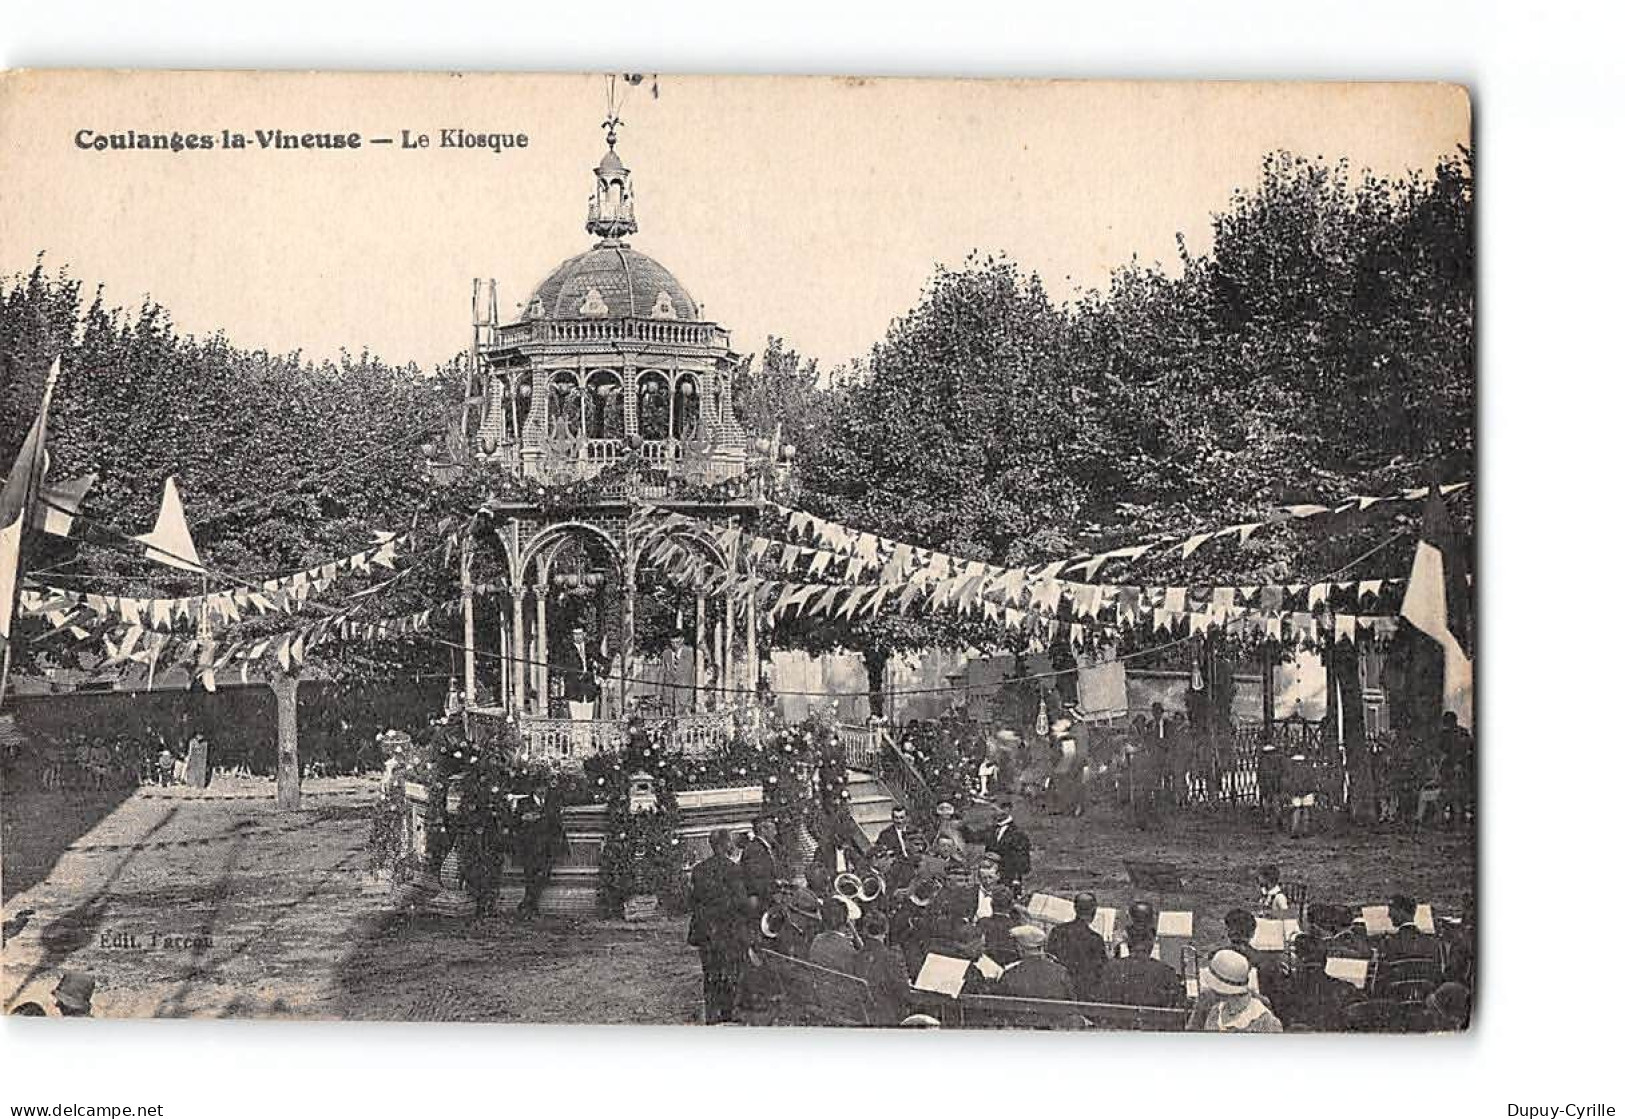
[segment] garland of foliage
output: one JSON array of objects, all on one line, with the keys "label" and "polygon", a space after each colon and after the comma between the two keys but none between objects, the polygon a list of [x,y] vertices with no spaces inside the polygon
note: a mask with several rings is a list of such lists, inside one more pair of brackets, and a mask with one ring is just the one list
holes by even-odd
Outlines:
[{"label": "garland of foliage", "polygon": [[[669,752],[664,733],[635,719],[629,723],[625,748],[618,752],[605,752],[588,758],[583,766],[589,784],[607,796],[608,826],[599,858],[600,879],[606,902],[615,909],[637,894],[655,894],[668,909],[675,908],[681,890],[682,850],[677,830],[678,810],[676,798],[680,755]],[[656,801],[654,809],[633,813],[630,803],[631,780],[642,772],[652,778]]]}]

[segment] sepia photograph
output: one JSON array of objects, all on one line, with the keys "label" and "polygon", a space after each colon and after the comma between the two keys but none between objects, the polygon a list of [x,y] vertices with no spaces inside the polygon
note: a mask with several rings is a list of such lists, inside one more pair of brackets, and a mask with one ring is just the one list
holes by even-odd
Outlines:
[{"label": "sepia photograph", "polygon": [[4,635],[0,1004],[7,1016],[1248,1033],[1444,1034],[1471,1029],[1478,998],[1478,763],[1474,684],[1477,461],[1474,147],[1469,92],[1449,83],[979,81],[739,76],[11,71],[0,77],[0,634]]}]

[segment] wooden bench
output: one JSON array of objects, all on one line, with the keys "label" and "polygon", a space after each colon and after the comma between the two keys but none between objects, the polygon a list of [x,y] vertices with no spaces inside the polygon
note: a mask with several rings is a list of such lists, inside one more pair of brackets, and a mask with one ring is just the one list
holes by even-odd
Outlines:
[{"label": "wooden bench", "polygon": [[759,947],[757,951],[773,983],[797,1016],[808,1020],[808,1024],[858,1026],[894,1024],[886,1021],[866,980]]},{"label": "wooden bench", "polygon": [[972,1028],[1075,1029],[1108,1029],[1137,1031],[1180,1032],[1185,1030],[1189,1011],[1183,1008],[1164,1008],[975,994],[963,995],[956,999],[935,993],[915,990],[910,993],[911,1005],[922,1012],[931,1014],[946,1026]]}]

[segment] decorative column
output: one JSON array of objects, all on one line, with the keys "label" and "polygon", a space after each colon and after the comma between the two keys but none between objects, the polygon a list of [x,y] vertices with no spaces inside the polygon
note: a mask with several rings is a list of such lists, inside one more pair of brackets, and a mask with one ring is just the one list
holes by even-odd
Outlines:
[{"label": "decorative column", "polygon": [[532,644],[533,680],[539,714],[545,719],[549,714],[548,710],[550,699],[547,663],[547,615],[546,608],[547,596],[548,564],[542,555],[538,555],[535,562],[536,577],[537,581],[534,589],[535,607],[535,630]]},{"label": "decorative column", "polygon": [[724,593],[722,600],[723,614],[719,644],[721,649],[719,663],[719,706],[726,706],[733,699],[730,690],[735,684],[736,667],[733,644],[735,617],[735,604],[731,593]]},{"label": "decorative column", "polygon": [[694,710],[697,714],[701,709],[701,698],[705,689],[706,666],[706,600],[704,595],[696,596],[695,616],[694,667]]},{"label": "decorative column", "polygon": [[472,545],[466,536],[462,540],[460,560],[461,597],[463,612],[463,687],[465,708],[474,705],[476,690],[474,602],[474,597],[471,574],[472,570]]},{"label": "decorative column", "polygon": [[632,546],[627,544],[621,564],[622,613],[621,622],[621,659],[620,678],[617,684],[620,701],[620,717],[624,719],[628,712],[628,697],[629,679],[632,673],[635,653],[636,594],[635,581],[635,569],[636,555]]},{"label": "decorative column", "polygon": [[746,676],[743,686],[747,689],[748,697],[754,704],[759,672],[757,641],[757,589],[755,581],[754,564],[747,560],[747,595],[744,608]]},{"label": "decorative column", "polygon": [[510,703],[511,687],[510,632],[506,617],[511,607],[511,602],[503,602],[499,610],[499,651],[500,657],[499,670],[499,695],[501,705],[506,712],[512,710]]},{"label": "decorative column", "polygon": [[526,589],[523,583],[516,583],[512,589],[510,610],[512,630],[510,645],[513,659],[510,663],[512,680],[509,710],[516,713],[523,713],[527,695],[527,644],[525,640],[524,618]]},{"label": "decorative column", "polygon": [[716,675],[719,688],[726,686],[725,674],[727,665],[725,656],[724,637],[726,614],[726,597],[721,602],[722,614],[712,626],[713,655]]},{"label": "decorative column", "polygon": [[634,364],[629,359],[623,363],[622,380],[622,425],[623,435],[630,437],[636,435],[638,430],[638,395],[637,372]]}]

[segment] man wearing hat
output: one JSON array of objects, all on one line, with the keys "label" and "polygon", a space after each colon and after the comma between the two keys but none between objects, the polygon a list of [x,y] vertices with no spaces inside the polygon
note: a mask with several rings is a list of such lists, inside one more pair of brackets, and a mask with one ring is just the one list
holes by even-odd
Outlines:
[{"label": "man wearing hat", "polygon": [[817,932],[821,913],[821,900],[810,890],[804,887],[798,887],[791,890],[781,906],[769,908],[758,923],[763,939],[763,946],[783,955],[804,959]]},{"label": "man wearing hat", "polygon": [[1186,1003],[1184,985],[1175,969],[1151,955],[1155,940],[1155,925],[1131,923],[1126,934],[1127,957],[1108,960],[1102,971],[1098,1001],[1120,1005],[1160,1007],[1181,1007]]},{"label": "man wearing hat", "polygon": [[1199,998],[1186,1027],[1193,1031],[1281,1033],[1283,1029],[1281,1022],[1264,1002],[1250,989],[1249,978],[1252,968],[1247,958],[1236,951],[1224,949],[1215,953],[1201,978],[1205,996]]},{"label": "man wearing hat", "polygon": [[962,860],[966,858],[966,844],[962,824],[956,817],[956,809],[952,803],[945,801],[936,805],[935,814],[938,824],[934,847],[937,852],[944,855],[953,855]]},{"label": "man wearing hat", "polygon": [[64,971],[53,993],[53,998],[60,1017],[91,1017],[91,1002],[95,987],[95,977],[89,973],[77,971]]},{"label": "man wearing hat", "polygon": [[1043,951],[1048,937],[1043,928],[1025,923],[1012,928],[1010,935],[1019,952],[1019,958],[1007,966],[995,985],[994,993],[1010,997],[1058,1000],[1068,1000],[1073,996],[1070,977],[1065,967]]},{"label": "man wearing hat", "polygon": [[1000,856],[999,879],[1015,893],[1020,894],[1022,881],[1031,870],[1031,843],[1029,838],[1014,822],[1011,800],[1004,798],[999,802],[998,815],[987,845],[988,852]]}]

